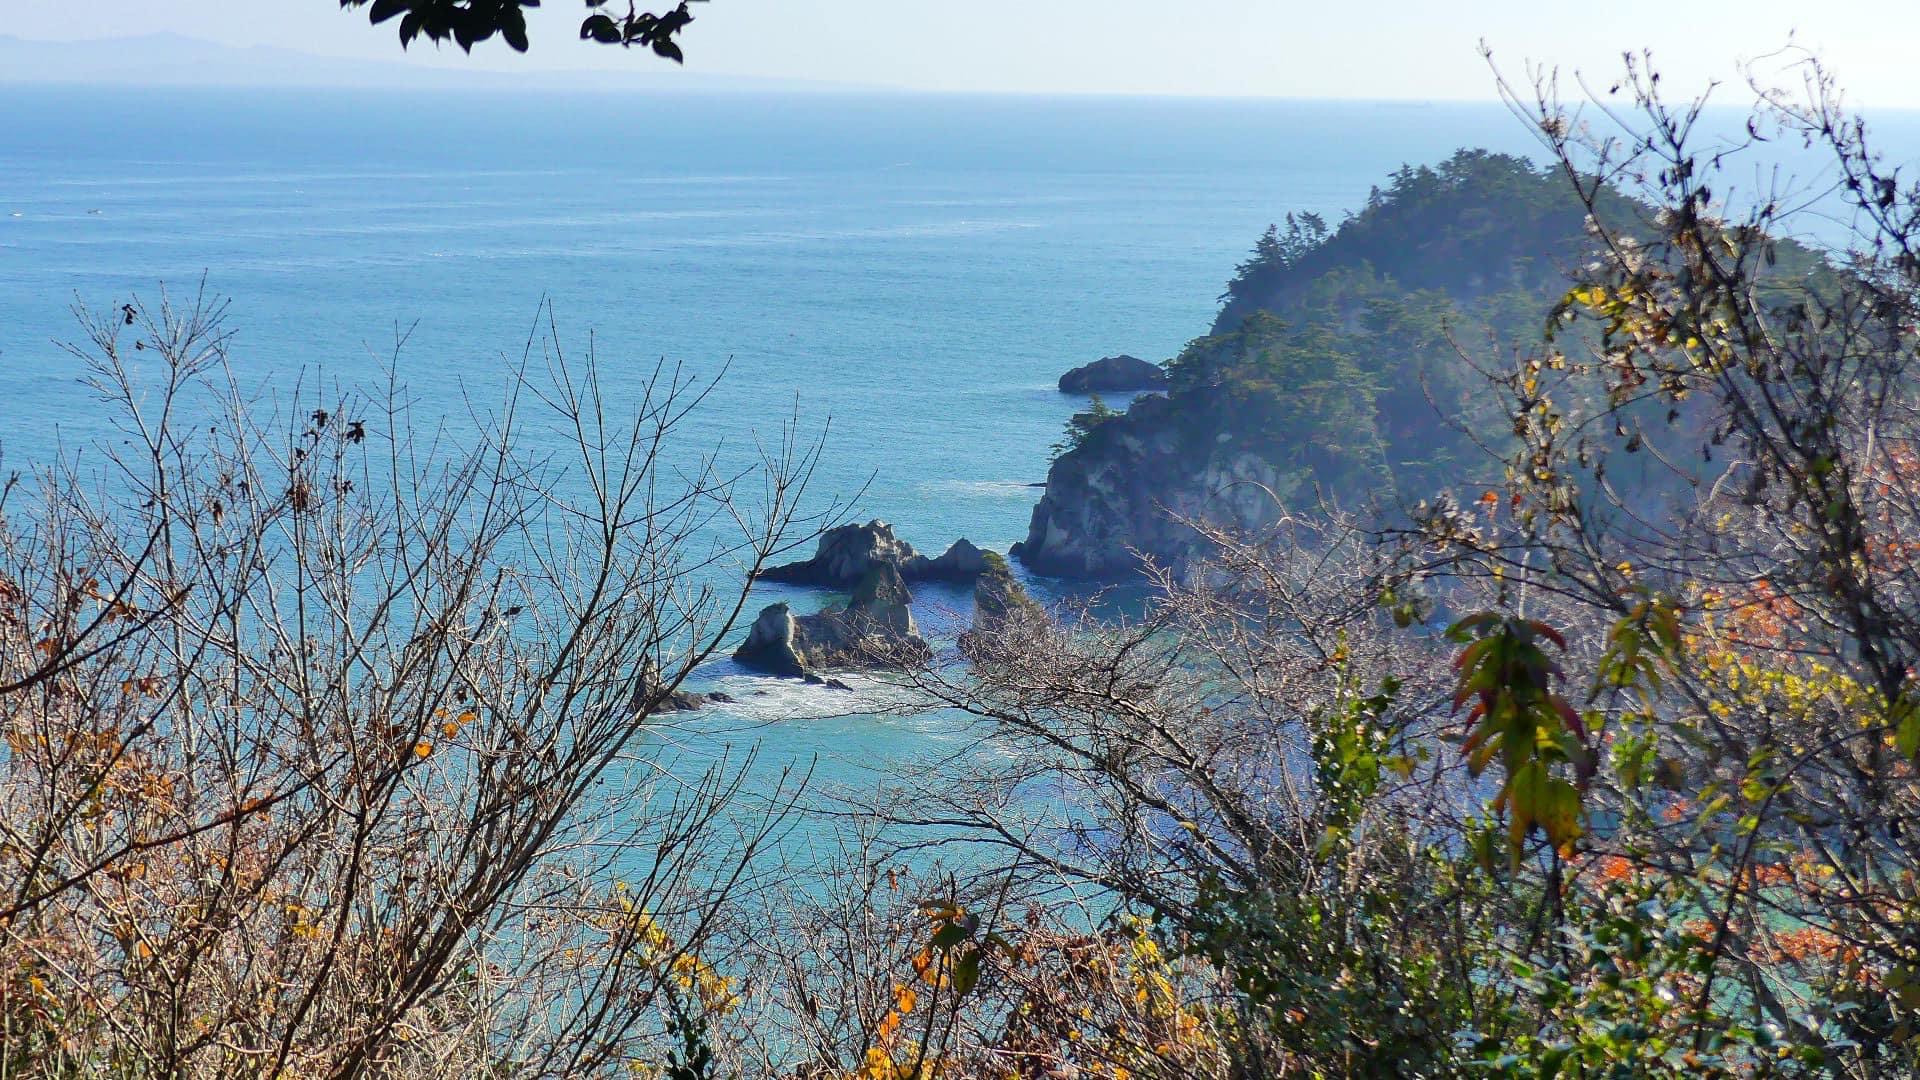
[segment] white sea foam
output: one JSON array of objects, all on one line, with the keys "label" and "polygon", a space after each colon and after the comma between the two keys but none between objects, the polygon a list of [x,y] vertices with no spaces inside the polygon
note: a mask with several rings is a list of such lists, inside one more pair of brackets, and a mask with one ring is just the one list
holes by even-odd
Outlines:
[{"label": "white sea foam", "polygon": [[724,675],[703,687],[703,692],[721,691],[735,700],[711,706],[713,713],[756,722],[789,722],[909,711],[924,702],[924,697],[899,684],[871,674],[844,672],[827,674],[850,688],[843,689],[791,679],[741,673]]}]

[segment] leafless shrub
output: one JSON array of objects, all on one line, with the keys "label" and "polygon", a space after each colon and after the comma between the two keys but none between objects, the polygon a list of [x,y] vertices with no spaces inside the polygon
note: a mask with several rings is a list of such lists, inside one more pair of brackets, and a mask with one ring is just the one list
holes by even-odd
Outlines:
[{"label": "leafless shrub", "polygon": [[[230,374],[220,306],[200,301],[85,316],[87,381],[117,425],[104,459],[63,459],[10,489],[0,530],[0,727],[0,1075],[580,1076],[659,1060],[665,1016],[731,1009],[733,989],[700,955],[718,910],[779,818],[780,792],[764,815],[729,814],[740,762],[691,776],[661,769],[649,732],[653,710],[714,649],[746,603],[744,581],[804,526],[795,507],[815,458],[791,433],[750,474],[675,455],[671,435],[703,395],[675,368],[658,368],[630,413],[603,391],[593,359],[570,361],[550,320],[509,374],[500,404],[472,410],[470,432],[431,427],[410,410],[398,380],[374,399],[304,386],[248,401]],[[748,474],[763,485],[753,501],[735,495]]]}]

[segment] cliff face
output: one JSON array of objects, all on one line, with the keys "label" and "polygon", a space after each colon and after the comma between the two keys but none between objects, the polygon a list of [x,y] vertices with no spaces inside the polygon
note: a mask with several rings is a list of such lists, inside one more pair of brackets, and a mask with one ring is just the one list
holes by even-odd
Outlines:
[{"label": "cliff face", "polygon": [[1187,520],[1253,529],[1272,522],[1296,484],[1268,453],[1218,411],[1178,407],[1166,397],[1156,396],[1138,400],[1128,412],[1096,428],[1080,446],[1061,455],[1049,471],[1046,490],[1032,513],[1027,539],[1011,553],[1036,572],[1068,577],[1115,578],[1139,571],[1141,554],[1164,562],[1176,560],[1191,550],[1198,539]]}]

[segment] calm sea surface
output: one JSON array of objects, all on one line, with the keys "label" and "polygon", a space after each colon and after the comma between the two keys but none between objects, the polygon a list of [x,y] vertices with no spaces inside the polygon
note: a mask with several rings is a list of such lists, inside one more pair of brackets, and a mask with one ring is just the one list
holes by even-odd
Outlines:
[{"label": "calm sea surface", "polygon": [[[350,384],[382,382],[398,326],[414,328],[397,370],[428,415],[459,411],[461,394],[497,398],[506,356],[518,357],[544,297],[552,301],[563,339],[580,350],[591,330],[614,395],[631,401],[659,358],[726,379],[681,434],[685,453],[774,435],[795,409],[808,433],[832,424],[817,495],[862,495],[857,516],[884,518],[931,554],[961,535],[1000,550],[1021,536],[1053,443],[1080,400],[1057,394],[1052,383],[1065,368],[1117,351],[1162,360],[1208,328],[1224,283],[1265,226],[1293,210],[1340,217],[1402,163],[1436,162],[1461,145],[1527,152],[1534,142],[1500,107],[901,96],[660,96],[0,89],[0,441],[12,469],[101,436],[96,407],[76,382],[80,365],[54,344],[76,336],[70,307],[199,288],[230,298],[235,367],[243,383],[269,391],[302,374]],[[764,768],[811,761],[825,789],[857,790],[876,774],[952,750],[964,736],[951,716],[837,716],[846,700],[744,675],[723,662],[705,674],[746,702],[688,725],[683,737],[695,757],[759,746]],[[936,628],[968,598],[930,588],[921,599]],[[766,596],[817,607],[826,597],[769,588]]]}]

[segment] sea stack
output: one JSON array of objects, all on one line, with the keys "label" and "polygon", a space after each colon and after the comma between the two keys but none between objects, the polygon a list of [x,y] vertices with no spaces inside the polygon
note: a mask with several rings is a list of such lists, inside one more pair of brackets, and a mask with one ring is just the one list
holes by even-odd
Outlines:
[{"label": "sea stack", "polygon": [[919,632],[911,611],[911,594],[898,569],[888,560],[870,560],[846,607],[795,617],[786,603],[776,603],[763,609],[733,658],[742,665],[780,676],[817,679],[816,669],[900,668],[927,660],[933,652]]}]

